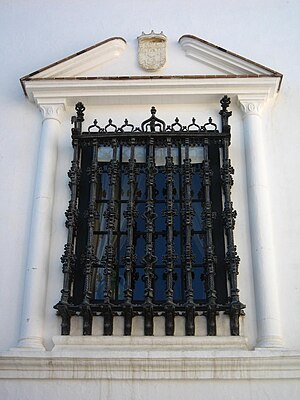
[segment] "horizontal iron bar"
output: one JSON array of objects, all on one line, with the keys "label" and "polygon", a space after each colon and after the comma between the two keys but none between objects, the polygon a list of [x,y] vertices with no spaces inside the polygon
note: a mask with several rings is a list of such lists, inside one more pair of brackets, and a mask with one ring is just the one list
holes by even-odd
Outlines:
[{"label": "horizontal iron bar", "polygon": [[217,131],[213,131],[199,132],[198,131],[192,132],[179,131],[173,132],[164,132],[166,131],[158,132],[145,132],[141,131],[139,132],[114,132],[96,133],[84,132],[81,134],[73,133],[72,136],[73,139],[83,140],[104,139],[114,138],[119,139],[127,139],[129,140],[133,138],[138,139],[153,137],[154,138],[167,138],[165,137],[184,139],[182,138],[207,139],[216,139],[229,138],[231,133],[221,133]]},{"label": "horizontal iron bar", "polygon": [[[98,304],[92,303],[89,306],[94,316],[104,311],[106,306],[104,303]],[[204,304],[194,303],[195,311],[198,312],[205,312],[209,310],[209,304]],[[124,303],[115,304],[111,302],[110,305],[113,312],[122,312],[125,310]],[[159,313],[165,311],[166,303],[159,304],[153,303],[153,311]],[[174,309],[175,313],[181,313],[186,311],[186,304],[178,304],[174,303]],[[142,313],[144,309],[144,303],[139,304],[132,304],[133,313]],[[231,306],[230,304],[216,304],[216,311],[229,311]],[[81,305],[67,305],[69,311],[73,314],[81,311]]]}]

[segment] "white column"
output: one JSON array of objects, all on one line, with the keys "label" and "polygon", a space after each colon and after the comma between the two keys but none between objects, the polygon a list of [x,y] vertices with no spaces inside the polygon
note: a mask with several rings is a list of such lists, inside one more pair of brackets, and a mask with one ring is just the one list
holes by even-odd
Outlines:
[{"label": "white column", "polygon": [[261,111],[265,100],[259,96],[243,95],[238,96],[243,114],[245,153],[246,163],[247,183],[251,245],[253,268],[258,337],[257,338],[257,348],[263,348],[282,347],[282,341],[278,294],[275,259],[273,241],[273,233],[266,168],[267,152],[264,148],[264,144],[261,119]]},{"label": "white column", "polygon": [[58,134],[61,122],[61,114],[65,107],[64,99],[51,99],[50,102],[44,100],[38,104],[43,116],[43,120],[40,141],[35,183],[35,187],[29,239],[28,244],[28,252],[25,276],[24,295],[20,339],[18,344],[18,348],[33,350],[45,350],[43,344],[43,331],[47,283],[52,220],[52,214],[55,185],[55,180],[58,146]]}]

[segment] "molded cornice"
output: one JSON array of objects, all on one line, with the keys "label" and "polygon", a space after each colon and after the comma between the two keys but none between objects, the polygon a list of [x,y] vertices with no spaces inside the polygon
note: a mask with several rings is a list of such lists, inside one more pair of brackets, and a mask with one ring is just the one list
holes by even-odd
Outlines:
[{"label": "molded cornice", "polygon": [[120,56],[126,47],[126,40],[120,37],[114,37],[105,40],[65,58],[33,72],[30,74],[25,76],[20,79],[22,86],[24,81],[35,79],[50,79],[67,76],[70,77],[74,77]]},{"label": "molded cornice", "polygon": [[258,94],[266,100],[275,97],[280,84],[280,77],[247,77],[215,76],[168,76],[150,77],[128,77],[80,79],[38,79],[23,81],[30,101],[38,103],[43,101],[43,98],[65,98],[68,105],[72,105],[80,99],[86,104],[103,104],[107,105],[116,104],[165,104],[200,103],[210,98],[214,101],[225,93],[229,95],[254,95]]},{"label": "molded cornice", "polygon": [[179,40],[179,42],[188,57],[189,57],[213,67],[221,71],[222,73],[236,75],[251,75],[256,76],[260,75],[269,76],[275,76],[282,77],[281,74],[271,69],[246,58],[215,45],[193,35],[184,35]]}]

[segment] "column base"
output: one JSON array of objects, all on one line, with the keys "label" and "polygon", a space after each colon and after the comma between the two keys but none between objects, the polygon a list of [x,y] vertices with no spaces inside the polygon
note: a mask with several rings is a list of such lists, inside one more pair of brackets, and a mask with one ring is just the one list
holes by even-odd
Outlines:
[{"label": "column base", "polygon": [[20,339],[18,343],[17,347],[12,348],[9,350],[16,351],[47,351],[42,343],[42,338],[36,337],[30,337],[32,338],[28,338]]},{"label": "column base", "polygon": [[275,336],[266,336],[258,338],[257,341],[255,349],[257,350],[262,349],[274,349],[278,348],[279,349],[284,349],[282,337],[281,336],[277,336],[273,335]]}]

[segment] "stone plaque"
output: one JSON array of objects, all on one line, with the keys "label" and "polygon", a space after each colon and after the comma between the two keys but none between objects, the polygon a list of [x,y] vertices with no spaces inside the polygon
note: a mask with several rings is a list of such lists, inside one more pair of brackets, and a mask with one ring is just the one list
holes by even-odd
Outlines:
[{"label": "stone plaque", "polygon": [[167,38],[162,32],[158,34],[152,30],[149,34],[142,33],[138,38],[138,57],[139,65],[144,69],[148,71],[157,71],[165,65],[166,61],[166,46]]}]

